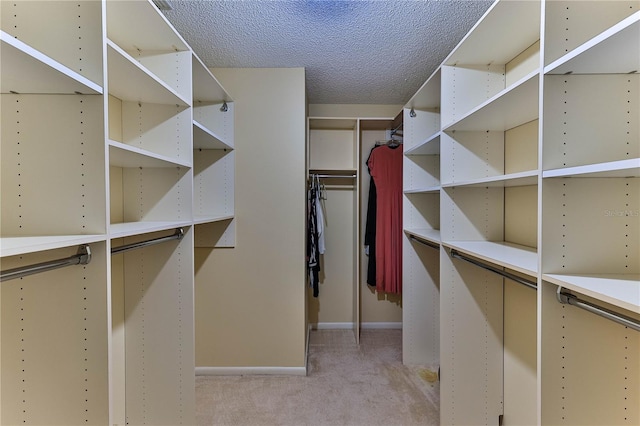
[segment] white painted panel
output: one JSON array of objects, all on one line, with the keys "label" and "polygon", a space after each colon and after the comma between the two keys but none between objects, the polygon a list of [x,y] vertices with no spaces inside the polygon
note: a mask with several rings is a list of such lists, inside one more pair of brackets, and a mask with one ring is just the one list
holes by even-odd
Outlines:
[{"label": "white painted panel", "polygon": [[402,327],[403,331],[402,348],[403,364],[438,366],[440,362],[440,271],[439,259],[440,250],[425,246],[409,239],[407,235],[403,235],[403,264]]},{"label": "white painted panel", "polygon": [[440,229],[440,207],[439,192],[423,194],[422,193],[410,194],[405,194],[403,198],[403,224],[404,228],[414,229],[415,228]]},{"label": "white painted panel", "polygon": [[530,73],[540,69],[540,42],[538,40],[505,65],[505,72],[506,76],[505,83],[506,88],[510,86]]},{"label": "white painted panel", "polygon": [[179,167],[174,169],[156,168],[123,169],[123,196],[124,222],[151,221],[192,220],[192,170]]},{"label": "white painted panel", "polygon": [[[541,332],[542,336],[541,358],[542,368],[541,384],[542,388],[542,424],[601,425],[640,424],[640,333],[577,307],[558,303],[556,299],[556,286],[544,282],[543,288]],[[639,320],[640,315],[634,315]]]},{"label": "white painted panel", "polygon": [[[234,106],[233,102],[227,102],[227,111],[221,111],[222,103],[194,103],[193,116],[194,120],[219,137],[224,144],[230,147],[234,147]],[[194,140],[194,148],[199,148],[202,146],[196,146]]]},{"label": "white painted panel", "polygon": [[504,206],[503,193],[503,188],[466,188],[448,188],[441,192],[441,232],[443,241],[472,240],[503,241]]},{"label": "white painted panel", "polygon": [[234,214],[234,176],[235,152],[227,150],[194,150],[194,216],[226,216]]},{"label": "white painted panel", "polygon": [[355,132],[351,130],[317,130],[311,129],[309,136],[309,141],[310,169],[331,170],[341,170],[354,169],[357,164],[357,160],[354,156]]},{"label": "white painted panel", "polygon": [[[171,241],[127,252],[124,259],[125,291],[126,403],[126,416],[128,424],[193,424],[195,415],[194,338],[194,298],[193,239],[191,230],[187,230],[182,241]],[[152,239],[162,235],[150,235]]]},{"label": "white painted panel", "polygon": [[417,155],[415,156],[404,156],[403,165],[403,188],[405,191],[430,187],[440,186],[440,155]]},{"label": "white painted panel", "polygon": [[2,94],[1,146],[2,162],[1,172],[2,236],[86,234],[105,234],[105,159],[102,98],[98,96],[72,95],[10,95]]},{"label": "white painted panel", "polygon": [[640,232],[640,178],[573,178],[567,179],[556,178],[543,180],[543,245],[542,250],[543,272],[562,274],[590,274],[623,273],[628,274],[640,272],[640,242],[637,237]]},{"label": "white painted panel", "polygon": [[444,253],[441,257],[441,296],[440,309],[441,339],[441,415],[440,420],[442,424],[487,425],[492,424],[497,425],[503,412],[503,281],[500,276],[463,261],[454,260]]},{"label": "white painted panel", "polygon": [[628,75],[576,75],[562,76],[550,75],[545,77],[544,96],[544,149],[543,170],[599,163],[640,157],[640,74]]},{"label": "white painted panel", "polygon": [[443,128],[461,119],[468,113],[501,91],[505,89],[505,76],[504,65],[470,65],[465,67],[443,66],[442,71],[442,95],[441,116]]},{"label": "white painted panel", "polygon": [[440,130],[440,114],[438,109],[424,110],[414,109],[415,117],[411,117],[411,109],[405,109],[403,117],[403,139],[405,151],[413,148],[435,134]]},{"label": "white painted panel", "polygon": [[173,158],[183,163],[192,164],[192,119],[190,109],[181,106],[131,102],[122,102],[122,124],[123,138],[120,142]]},{"label": "white painted panel", "polygon": [[505,131],[504,152],[504,174],[535,170],[538,170],[538,133],[539,121],[535,120],[530,122],[509,130]]},{"label": "white painted panel", "polygon": [[[1,387],[2,423],[7,425],[78,424],[99,425],[109,423],[109,387],[106,260],[105,242],[91,244],[92,258],[90,264],[71,266],[4,282],[1,287],[2,365]],[[77,246],[1,259],[3,270],[76,255]]]},{"label": "white painted panel", "polygon": [[504,237],[506,241],[530,247],[537,247],[538,225],[538,185],[532,185],[530,186],[509,187],[504,189],[504,202],[505,216],[504,223],[505,235]]},{"label": "white painted panel", "polygon": [[504,412],[503,425],[537,425],[537,298],[536,291],[510,280],[505,280],[504,293]]},{"label": "white painted panel", "polygon": [[443,164],[448,164],[442,171],[442,183],[448,183],[460,182],[504,174],[504,132],[490,132],[486,131],[480,132],[455,131],[441,135],[441,156]]},{"label": "white painted panel", "polygon": [[91,1],[26,1],[2,2],[1,26],[2,30],[82,75],[100,86],[103,86],[103,46],[102,41],[103,33],[102,2]]},{"label": "white painted panel", "polygon": [[192,91],[191,80],[192,72],[191,68],[192,60],[192,56],[191,51],[173,52],[166,53],[162,52],[152,52],[136,50],[127,52],[136,59],[146,68],[172,88],[184,99],[191,105],[192,99]]},{"label": "white painted panel", "polygon": [[570,52],[597,35],[640,9],[640,2],[636,0],[592,1],[561,1],[555,0],[546,2],[545,9],[545,36],[546,40],[544,58],[544,63],[547,65],[566,54]]}]

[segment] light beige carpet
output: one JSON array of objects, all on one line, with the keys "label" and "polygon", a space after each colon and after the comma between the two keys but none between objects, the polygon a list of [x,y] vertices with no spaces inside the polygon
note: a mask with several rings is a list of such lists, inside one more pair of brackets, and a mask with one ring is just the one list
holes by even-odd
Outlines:
[{"label": "light beige carpet", "polygon": [[306,425],[328,426],[349,425],[439,425],[439,385],[436,375],[437,366],[403,366],[401,352],[401,330],[362,330],[360,347],[356,346],[352,330],[320,330],[311,332],[309,352],[309,376],[196,376],[196,419],[199,425],[244,425],[248,426],[271,425],[299,426]]}]

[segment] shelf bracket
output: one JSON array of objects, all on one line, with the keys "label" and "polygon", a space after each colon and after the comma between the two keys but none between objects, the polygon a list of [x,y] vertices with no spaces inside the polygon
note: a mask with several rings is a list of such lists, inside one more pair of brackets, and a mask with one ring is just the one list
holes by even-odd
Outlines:
[{"label": "shelf bracket", "polygon": [[620,324],[640,332],[640,321],[636,320],[632,318],[597,305],[587,301],[579,299],[578,297],[570,293],[564,292],[562,287],[559,286],[556,294],[558,302],[562,304],[567,304],[575,306]]}]

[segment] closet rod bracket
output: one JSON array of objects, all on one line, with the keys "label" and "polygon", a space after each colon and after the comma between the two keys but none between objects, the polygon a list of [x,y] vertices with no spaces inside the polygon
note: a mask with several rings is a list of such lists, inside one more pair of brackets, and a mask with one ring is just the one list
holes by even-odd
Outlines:
[{"label": "closet rod bracket", "polygon": [[640,331],[640,321],[636,320],[632,318],[597,305],[587,301],[579,299],[578,297],[570,293],[565,292],[562,286],[558,286],[556,297],[559,303],[571,305],[588,311],[597,315],[615,322],[629,328]]},{"label": "closet rod bracket", "polygon": [[19,278],[68,266],[89,264],[91,260],[91,251],[89,246],[85,244],[79,246],[76,254],[72,256],[65,258],[44,262],[24,267],[20,267],[0,272],[0,282],[6,281]]}]

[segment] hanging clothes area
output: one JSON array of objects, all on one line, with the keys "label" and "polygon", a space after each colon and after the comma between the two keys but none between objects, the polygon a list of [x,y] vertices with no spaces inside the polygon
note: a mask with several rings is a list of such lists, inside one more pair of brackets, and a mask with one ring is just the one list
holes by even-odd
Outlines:
[{"label": "hanging clothes area", "polygon": [[365,235],[365,244],[368,248],[369,262],[367,273],[367,283],[375,287],[378,292],[402,294],[402,167],[403,161],[402,144],[394,138],[387,142],[379,142],[372,148],[367,161],[367,165],[371,178]]}]

